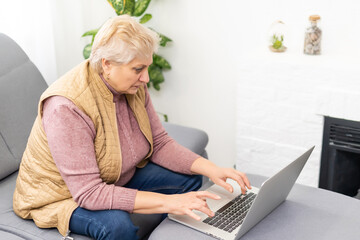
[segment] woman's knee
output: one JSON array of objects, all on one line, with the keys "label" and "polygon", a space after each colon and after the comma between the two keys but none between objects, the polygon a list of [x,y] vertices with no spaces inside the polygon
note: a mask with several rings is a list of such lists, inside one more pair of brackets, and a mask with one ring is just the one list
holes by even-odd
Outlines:
[{"label": "woman's knee", "polygon": [[134,226],[133,222],[131,221],[129,213],[119,210],[114,210],[92,211],[84,209],[79,207],[74,211],[70,220],[70,228],[71,232],[79,234],[84,235],[100,240],[127,239],[131,240],[138,239],[136,235],[137,233],[138,227]]}]

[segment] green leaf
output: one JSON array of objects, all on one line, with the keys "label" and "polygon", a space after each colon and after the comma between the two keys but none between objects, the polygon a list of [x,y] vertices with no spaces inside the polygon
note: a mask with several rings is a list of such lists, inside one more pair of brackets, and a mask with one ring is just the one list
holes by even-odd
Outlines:
[{"label": "green leaf", "polygon": [[117,15],[121,15],[126,14],[133,15],[134,10],[135,6],[135,0],[108,0],[108,1],[115,11]]},{"label": "green leaf", "polygon": [[93,44],[94,40],[95,37],[99,29],[94,29],[89,31],[88,31],[83,34],[82,37],[88,36],[92,36],[91,46]]},{"label": "green leaf", "polygon": [[160,83],[164,82],[164,77],[162,73],[162,69],[159,67],[153,64],[152,63],[149,67],[148,72],[149,70],[149,77],[151,82],[153,86],[156,90],[160,90]]},{"label": "green leaf", "polygon": [[135,0],[126,0],[124,1],[125,5],[125,9],[123,14],[127,14],[131,16],[133,16],[134,11],[135,7]]},{"label": "green leaf", "polygon": [[161,68],[153,64],[149,67],[149,76],[151,81],[152,79],[153,84],[158,84],[164,82],[164,76],[163,76]]},{"label": "green leaf", "polygon": [[149,21],[152,17],[152,15],[150,14],[145,14],[140,20],[139,22],[142,24],[143,24]]},{"label": "green leaf", "polygon": [[108,0],[108,1],[115,11],[117,15],[119,15],[123,14],[125,7],[124,1],[126,0]]},{"label": "green leaf", "polygon": [[162,115],[164,116],[164,121],[167,122],[168,122],[168,115],[166,114]]},{"label": "green leaf", "polygon": [[88,59],[90,57],[92,46],[92,44],[88,44],[84,47],[83,52],[84,59]]},{"label": "green leaf", "polygon": [[171,39],[162,34],[158,33],[161,39],[160,42],[160,46],[165,47],[167,43],[172,41]]},{"label": "green leaf", "polygon": [[89,36],[95,36],[97,33],[99,29],[95,29],[88,31],[83,34],[82,37]]},{"label": "green leaf", "polygon": [[171,66],[168,61],[164,58],[156,54],[154,54],[153,57],[153,63],[163,69],[171,69]]},{"label": "green leaf", "polygon": [[158,84],[153,84],[153,86],[158,92],[160,89],[160,85]]},{"label": "green leaf", "polygon": [[152,1],[150,0],[138,0],[135,4],[135,9],[133,13],[134,16],[138,17],[142,15],[146,10],[147,9],[149,4]]}]

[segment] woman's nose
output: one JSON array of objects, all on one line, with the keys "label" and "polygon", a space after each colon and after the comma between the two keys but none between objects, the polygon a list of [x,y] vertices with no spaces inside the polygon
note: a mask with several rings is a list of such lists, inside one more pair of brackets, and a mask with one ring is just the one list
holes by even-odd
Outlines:
[{"label": "woman's nose", "polygon": [[142,82],[147,83],[149,82],[149,75],[148,71],[144,71],[140,76],[139,80]]}]

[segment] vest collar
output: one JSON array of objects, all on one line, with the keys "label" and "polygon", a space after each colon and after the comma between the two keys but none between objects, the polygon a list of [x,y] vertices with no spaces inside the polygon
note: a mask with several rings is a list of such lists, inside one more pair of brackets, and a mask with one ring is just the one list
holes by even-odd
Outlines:
[{"label": "vest collar", "polygon": [[113,100],[115,103],[115,99],[119,99],[122,94],[116,91],[104,78],[102,74],[99,74],[99,75],[101,79],[107,87],[111,92],[112,93],[114,98]]},{"label": "vest collar", "polygon": [[100,93],[103,97],[105,99],[108,101],[113,102],[114,100],[114,96],[113,94],[101,78],[99,74],[93,69],[91,67],[89,63],[88,64],[88,68],[89,76],[90,80],[95,82],[96,86],[97,86]]}]

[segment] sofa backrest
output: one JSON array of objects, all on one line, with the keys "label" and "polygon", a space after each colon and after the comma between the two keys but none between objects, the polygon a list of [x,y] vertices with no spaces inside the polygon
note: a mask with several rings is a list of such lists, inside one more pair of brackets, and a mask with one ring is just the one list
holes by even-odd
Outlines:
[{"label": "sofa backrest", "polygon": [[38,69],[30,60],[23,50],[10,38],[0,32],[0,180],[6,177],[18,169],[28,138],[31,129],[35,118],[37,114],[37,106],[41,93],[47,88],[47,84]]}]

